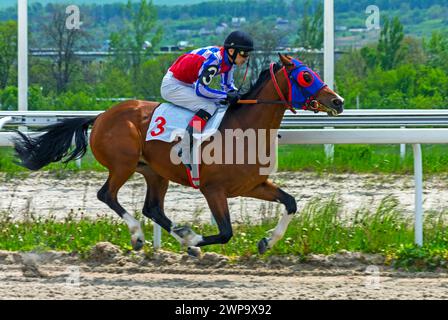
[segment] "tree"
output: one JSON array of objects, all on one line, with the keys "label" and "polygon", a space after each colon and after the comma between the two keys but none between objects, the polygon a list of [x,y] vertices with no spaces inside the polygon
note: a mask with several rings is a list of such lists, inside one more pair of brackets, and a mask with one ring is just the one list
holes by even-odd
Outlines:
[{"label": "tree", "polygon": [[404,57],[409,53],[416,53],[417,47],[409,40],[403,44],[404,37],[403,26],[396,16],[392,21],[388,17],[384,17],[384,25],[381,31],[379,40],[377,46],[367,46],[362,48],[360,53],[364,60],[367,67],[371,70],[379,66],[384,70],[390,70],[396,68],[400,63],[404,61]]},{"label": "tree", "polygon": [[[249,26],[246,31],[253,37],[255,47],[261,51],[253,53],[250,59],[250,69],[252,81],[256,81],[261,71],[262,71],[268,67],[270,62],[274,60],[278,60],[276,49],[280,44],[281,40],[286,36],[286,32],[275,28],[273,24],[267,24],[260,21]],[[246,67],[241,68],[237,68],[235,75],[236,80],[242,80]]]},{"label": "tree", "polygon": [[50,45],[56,49],[56,56],[52,66],[52,74],[56,82],[56,90],[58,93],[66,91],[69,83],[77,66],[77,59],[74,53],[74,51],[82,38],[86,38],[87,34],[81,29],[68,29],[66,26],[66,20],[65,7],[57,5],[54,5],[54,10],[49,24],[43,26],[45,35],[49,37]]},{"label": "tree", "polygon": [[[115,62],[124,68],[131,71],[131,75],[136,84],[141,77],[142,62],[156,46],[160,42],[162,34],[162,28],[156,28],[157,18],[157,13],[152,1],[141,0],[136,9],[129,0],[126,8],[126,12],[130,19],[128,24],[122,31],[111,34],[111,49],[116,55]],[[151,47],[144,48],[148,41]]]},{"label": "tree", "polygon": [[380,37],[377,49],[379,62],[381,66],[384,70],[389,70],[395,68],[403,58],[403,52],[401,49],[401,45],[404,38],[403,26],[399,21],[398,17],[394,17],[392,21],[386,16],[384,19],[384,25],[381,31]]},{"label": "tree", "polygon": [[448,72],[448,37],[440,32],[433,32],[431,37],[428,41],[424,41],[424,48],[428,55],[429,61],[428,61],[430,65],[436,67],[440,67],[446,71],[444,72]]},{"label": "tree", "polygon": [[427,57],[424,51],[423,45],[423,41],[419,39],[409,36],[405,36],[403,40],[401,45],[403,54],[403,63],[408,64],[425,64],[427,60]]},{"label": "tree", "polygon": [[309,13],[311,7],[310,0],[306,0],[306,1],[301,8],[303,7],[303,16],[299,24],[298,37],[295,44],[299,47],[303,47],[307,51],[300,53],[300,59],[318,73],[322,71],[323,61],[321,55],[315,52],[315,50],[321,50],[323,46],[323,39],[324,35],[323,31],[323,7],[322,2],[318,3],[313,13]]},{"label": "tree", "polygon": [[145,99],[150,100],[157,100],[161,99],[160,89],[160,85],[164,76],[169,68],[175,60],[177,58],[177,54],[163,54],[149,59],[142,64],[142,73],[141,77],[142,81],[138,83],[140,87],[138,91]]},{"label": "tree", "polygon": [[15,64],[17,56],[17,23],[14,21],[7,21],[5,22],[0,22],[0,89],[4,89],[8,83],[10,76],[12,66]]},{"label": "tree", "polygon": [[308,12],[310,5],[310,1],[308,0],[304,5],[302,21],[299,23],[298,38],[297,44],[302,47],[306,49],[321,49],[323,46],[323,7],[322,3],[319,3],[312,17],[311,18]]},{"label": "tree", "polygon": [[369,69],[374,69],[378,64],[379,66],[379,59],[378,54],[377,47],[369,45],[364,47],[360,49],[360,53],[362,57],[364,60],[365,64],[368,68]]}]

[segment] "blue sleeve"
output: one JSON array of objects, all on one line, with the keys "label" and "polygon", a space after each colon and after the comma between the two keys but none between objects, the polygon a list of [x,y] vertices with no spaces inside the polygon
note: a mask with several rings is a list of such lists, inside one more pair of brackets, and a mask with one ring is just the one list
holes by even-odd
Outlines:
[{"label": "blue sleeve", "polygon": [[237,91],[237,89],[234,84],[234,76],[233,78],[234,72],[234,68],[232,67],[227,73],[223,73],[221,76],[221,86],[222,90],[227,92],[232,90]]}]

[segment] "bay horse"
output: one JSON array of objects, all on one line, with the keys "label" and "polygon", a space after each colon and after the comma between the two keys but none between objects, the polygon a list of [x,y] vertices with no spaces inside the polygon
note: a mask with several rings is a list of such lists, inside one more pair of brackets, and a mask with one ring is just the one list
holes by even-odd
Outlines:
[{"label": "bay horse", "polygon": [[[130,231],[133,250],[140,250],[144,243],[144,237],[140,223],[119,204],[117,193],[135,171],[143,175],[147,185],[146,196],[142,212],[147,217],[157,223],[187,248],[188,253],[195,255],[201,254],[199,247],[214,244],[225,244],[230,240],[233,234],[227,198],[241,196],[282,203],[286,210],[270,236],[259,240],[258,251],[262,254],[283,237],[288,225],[297,209],[296,199],[268,180],[268,175],[259,174],[261,165],[258,160],[255,164],[201,164],[201,180],[199,189],[205,198],[219,229],[219,234],[204,236],[197,234],[187,226],[177,226],[164,213],[164,199],[170,181],[186,186],[190,185],[189,178],[183,165],[170,162],[170,151],[174,144],[161,141],[146,141],[146,135],[152,115],[159,102],[129,100],[116,105],[94,118],[76,118],[66,119],[42,129],[45,133],[32,138],[18,131],[19,136],[14,140],[16,155],[20,160],[19,164],[31,170],[37,170],[50,163],[60,161],[67,162],[81,157],[86,153],[88,142],[88,127],[93,125],[90,136],[90,144],[92,152],[97,161],[109,170],[109,176],[97,194],[98,199],[106,204],[126,222]],[[275,130],[279,128],[283,117],[291,101],[286,99],[295,87],[291,87],[291,75],[297,67],[292,57],[279,54],[281,63],[271,64],[271,68],[262,72],[254,86],[242,98],[241,103],[229,107],[221,123],[217,133],[223,133],[227,129],[235,129]],[[308,101],[306,105],[316,111],[325,111],[331,115],[342,113],[344,100],[325,84],[315,95],[305,94]],[[311,69],[305,69],[301,81],[312,81],[316,75]],[[271,138],[267,135],[265,144],[270,154]],[[249,99],[257,99],[257,103],[243,104]],[[71,147],[74,136],[75,148]]]}]

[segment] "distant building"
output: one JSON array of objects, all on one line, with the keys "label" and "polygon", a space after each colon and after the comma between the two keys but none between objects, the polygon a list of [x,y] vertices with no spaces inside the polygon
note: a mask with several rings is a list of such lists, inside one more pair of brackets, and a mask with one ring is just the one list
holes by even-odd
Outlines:
[{"label": "distant building", "polygon": [[142,48],[144,50],[146,50],[152,48],[152,43],[149,41],[144,41]]},{"label": "distant building", "polygon": [[111,42],[112,41],[108,39],[104,41],[101,48],[101,51],[109,51]]},{"label": "distant building", "polygon": [[286,25],[284,24],[288,25],[289,24],[289,20],[287,19],[283,19],[285,18],[278,17],[276,20],[276,24],[279,25]]},{"label": "distant building", "polygon": [[240,27],[241,25],[246,23],[246,18],[244,17],[233,17],[232,20],[232,26],[235,27]]},{"label": "distant building", "polygon": [[192,44],[191,44],[187,41],[180,41],[177,43],[177,47],[181,50],[183,50],[187,49],[187,48],[192,46]]},{"label": "distant building", "polygon": [[173,52],[180,51],[180,48],[177,46],[171,45],[167,45],[169,46],[164,46],[160,47],[160,51],[163,52]]},{"label": "distant building", "polygon": [[275,29],[282,30],[287,30],[289,27],[289,21],[288,19],[278,18],[277,17]]},{"label": "distant building", "polygon": [[176,35],[188,36],[192,34],[193,34],[193,30],[187,29],[177,29],[176,31]]},{"label": "distant building", "polygon": [[222,23],[216,27],[215,32],[215,33],[219,35],[225,33],[229,28],[228,24],[224,23]]},{"label": "distant building", "polygon": [[351,28],[347,31],[354,33],[362,33],[367,31],[367,29],[365,28]]},{"label": "distant building", "polygon": [[199,31],[199,35],[202,36],[207,36],[213,34],[213,33],[210,29],[202,28]]},{"label": "distant building", "polygon": [[335,31],[346,31],[348,30],[347,26],[335,26]]}]

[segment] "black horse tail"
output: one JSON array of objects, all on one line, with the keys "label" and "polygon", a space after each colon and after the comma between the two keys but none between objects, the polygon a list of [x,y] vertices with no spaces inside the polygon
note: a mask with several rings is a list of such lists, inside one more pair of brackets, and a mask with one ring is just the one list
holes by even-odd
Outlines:
[{"label": "black horse tail", "polygon": [[[38,129],[46,132],[36,137],[29,136],[17,130],[19,136],[13,139],[15,154],[21,161],[16,161],[16,163],[31,170],[38,170],[43,167],[52,162],[57,162],[62,160],[63,163],[67,163],[72,160],[82,158],[87,151],[88,139],[88,127],[95,122],[96,118],[73,118],[65,119],[55,124]],[[75,148],[70,150],[73,139],[74,135]]]}]

